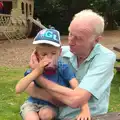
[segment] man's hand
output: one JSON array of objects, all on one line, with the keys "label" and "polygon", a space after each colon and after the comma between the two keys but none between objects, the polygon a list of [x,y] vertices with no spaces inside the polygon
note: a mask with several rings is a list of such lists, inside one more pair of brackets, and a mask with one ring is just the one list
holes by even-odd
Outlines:
[{"label": "man's hand", "polygon": [[45,67],[50,63],[51,63],[51,59],[50,59],[46,56],[41,60],[40,60],[39,64],[38,64],[40,68],[44,68]]},{"label": "man's hand", "polygon": [[76,120],[91,120],[91,116],[90,111],[89,109],[84,109],[86,110],[81,110],[80,114],[76,117]]},{"label": "man's hand", "polygon": [[48,92],[54,97],[59,100],[63,103],[73,108],[77,108],[81,106],[87,102],[88,102],[89,98],[90,100],[91,94],[91,93],[86,90],[85,90],[81,88],[76,88],[73,90],[70,88],[66,88],[68,87],[61,86],[47,79],[43,76],[41,75],[42,76],[38,77],[37,81],[43,88],[47,89]]},{"label": "man's hand", "polygon": [[36,51],[35,49],[31,55],[29,65],[32,70],[36,68],[37,67],[39,62],[36,55]]},{"label": "man's hand", "polygon": [[48,65],[51,61],[51,59],[48,59],[46,55],[42,60],[38,61],[36,53],[36,50],[34,50],[30,58],[30,60],[29,65],[32,70],[33,70],[39,66],[39,67],[43,68]]},{"label": "man's hand", "polygon": [[65,106],[65,104],[64,104],[58,100],[53,97],[52,96],[52,95],[48,93],[45,89],[37,87],[36,86],[34,82],[31,82],[30,84],[25,91],[27,94],[35,98],[36,98],[48,101],[55,105],[59,107],[60,106]]},{"label": "man's hand", "polygon": [[82,112],[76,117],[76,120],[91,120],[91,118],[88,113]]}]

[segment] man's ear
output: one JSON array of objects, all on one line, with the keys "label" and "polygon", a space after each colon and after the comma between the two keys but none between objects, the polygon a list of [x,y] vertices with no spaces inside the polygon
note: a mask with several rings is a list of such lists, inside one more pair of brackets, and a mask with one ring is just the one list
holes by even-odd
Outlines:
[{"label": "man's ear", "polygon": [[104,38],[102,37],[104,36],[98,36],[95,41],[97,43]]},{"label": "man's ear", "polygon": [[62,48],[60,48],[59,56],[61,56],[62,50]]}]

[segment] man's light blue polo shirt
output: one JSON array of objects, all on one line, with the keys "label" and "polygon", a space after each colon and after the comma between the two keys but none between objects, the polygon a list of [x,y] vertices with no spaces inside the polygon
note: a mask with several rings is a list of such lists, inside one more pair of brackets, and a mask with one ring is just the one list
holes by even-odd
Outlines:
[{"label": "man's light blue polo shirt", "polygon": [[[109,101],[110,89],[111,82],[113,78],[114,74],[113,70],[114,68],[114,64],[116,60],[116,55],[110,50],[104,47],[100,44],[96,44],[90,55],[87,58],[78,68],[77,65],[77,60],[76,56],[71,53],[69,47],[67,46],[63,46],[62,49],[62,54],[64,62],[68,63],[76,74],[76,77],[79,82],[79,86],[78,87],[86,90],[90,92],[92,95],[91,99],[89,101],[89,107],[92,115],[96,115],[106,113],[108,110]],[[76,109],[73,109],[69,107],[63,107],[65,108],[60,108],[60,112],[59,117],[61,119],[69,118],[73,118],[78,114],[80,113],[80,108]]]}]

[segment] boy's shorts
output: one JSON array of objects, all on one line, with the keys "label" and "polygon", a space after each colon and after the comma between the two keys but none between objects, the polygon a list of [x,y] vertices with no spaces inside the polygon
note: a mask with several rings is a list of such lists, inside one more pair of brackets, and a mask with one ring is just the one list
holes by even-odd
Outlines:
[{"label": "boy's shorts", "polygon": [[58,112],[58,108],[53,106],[47,105],[45,105],[34,103],[27,101],[21,106],[20,110],[20,114],[23,119],[24,120],[25,117],[27,113],[32,112],[32,111],[35,112],[39,112],[41,108],[48,108],[48,107],[52,109],[56,114],[56,116],[54,117],[56,117]]}]

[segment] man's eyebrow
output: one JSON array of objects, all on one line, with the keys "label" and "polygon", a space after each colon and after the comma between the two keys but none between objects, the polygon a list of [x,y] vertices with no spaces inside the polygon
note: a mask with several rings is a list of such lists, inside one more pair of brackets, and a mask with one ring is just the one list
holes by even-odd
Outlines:
[{"label": "man's eyebrow", "polygon": [[57,51],[53,51],[51,52],[55,52]]}]

